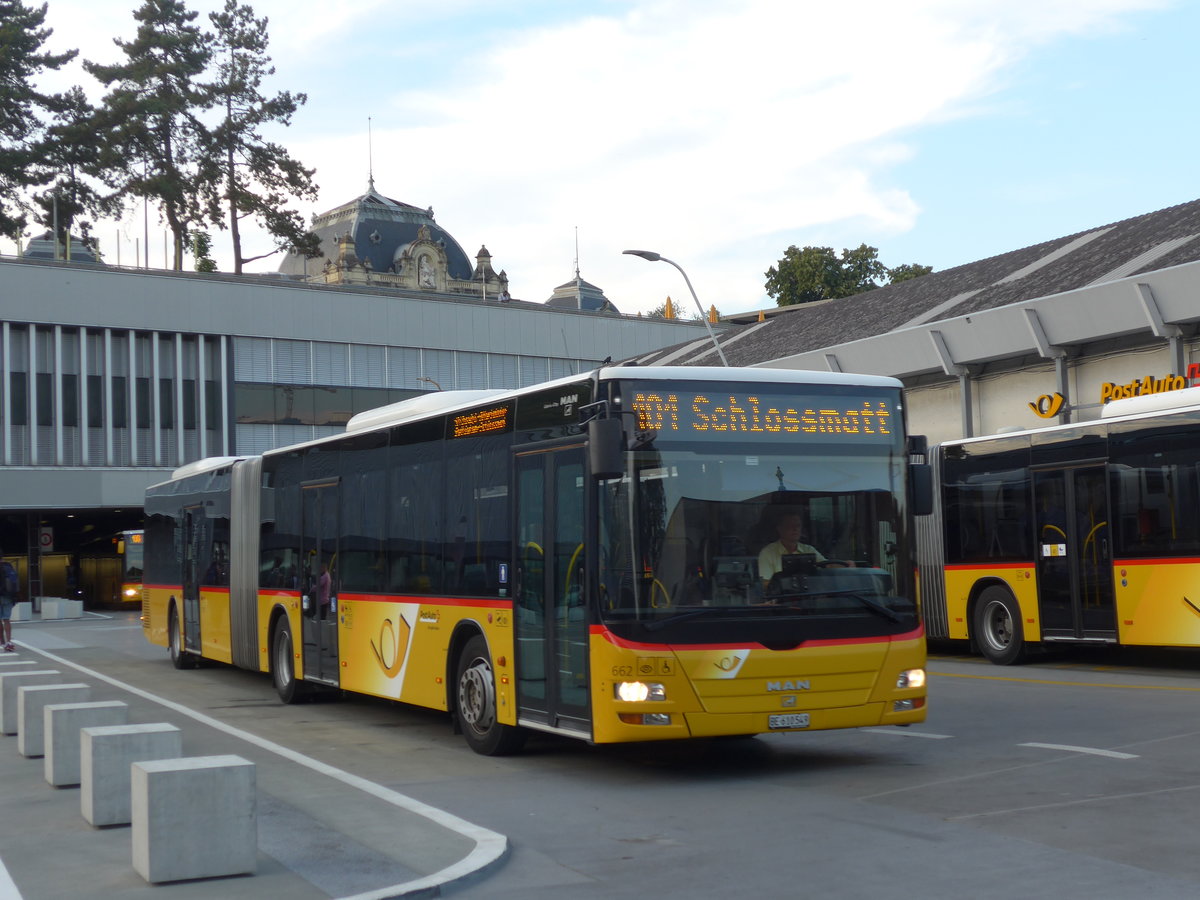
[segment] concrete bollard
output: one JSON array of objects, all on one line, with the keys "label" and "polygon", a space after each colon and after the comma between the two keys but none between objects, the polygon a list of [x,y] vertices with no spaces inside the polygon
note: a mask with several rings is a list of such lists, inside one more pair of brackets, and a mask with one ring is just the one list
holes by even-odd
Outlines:
[{"label": "concrete bollard", "polygon": [[16,622],[26,622],[33,620],[33,605],[31,601],[20,601],[13,604],[11,621]]},{"label": "concrete bollard", "polygon": [[81,815],[92,826],[125,825],[131,822],[131,769],[134,762],[160,759],[177,758],[182,755],[182,732],[175,726],[165,723],[87,727],[81,730],[80,760]]},{"label": "concrete bollard", "polygon": [[136,762],[132,767],[131,801],[132,821],[132,854],[134,869],[151,883],[255,873],[257,861],[257,817],[255,764],[240,757],[226,755]]},{"label": "concrete bollard", "polygon": [[73,600],[64,598],[45,597],[41,599],[41,608],[40,615],[43,620],[52,620],[76,618],[81,618],[83,614],[83,602],[79,600]]},{"label": "concrete bollard", "polygon": [[18,687],[18,750],[25,757],[42,757],[44,753],[44,709],[48,704],[83,702],[90,700],[90,686],[83,683],[64,684],[22,685]]},{"label": "concrete bollard", "polygon": [[46,705],[44,709],[45,773],[46,781],[53,786],[60,787],[79,785],[81,780],[81,729],[88,727],[126,724],[128,720],[128,705],[120,700]]},{"label": "concrete bollard", "polygon": [[18,729],[18,721],[17,688],[22,685],[56,683],[61,681],[60,671],[51,669],[34,669],[11,672],[0,671],[0,731],[8,735],[16,734]]}]

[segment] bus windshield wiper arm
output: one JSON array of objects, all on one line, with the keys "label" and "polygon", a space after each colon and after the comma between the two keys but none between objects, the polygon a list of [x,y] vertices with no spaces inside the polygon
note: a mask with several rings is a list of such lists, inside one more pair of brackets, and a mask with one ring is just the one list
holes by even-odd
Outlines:
[{"label": "bus windshield wiper arm", "polygon": [[684,611],[662,619],[656,619],[643,623],[643,627],[648,631],[657,631],[671,624],[684,620],[715,612],[722,612],[726,613],[739,607],[699,607]]},{"label": "bus windshield wiper arm", "polygon": [[[867,609],[895,623],[902,622],[901,616],[885,605],[857,591],[849,590],[838,590],[834,591],[813,591],[800,594],[782,594],[779,599],[844,596],[858,601]],[[805,608],[798,606],[785,606],[781,608],[800,610]]]}]

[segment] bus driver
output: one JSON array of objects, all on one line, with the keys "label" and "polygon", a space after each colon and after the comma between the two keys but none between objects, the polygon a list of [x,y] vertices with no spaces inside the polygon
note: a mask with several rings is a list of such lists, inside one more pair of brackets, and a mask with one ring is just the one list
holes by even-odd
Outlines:
[{"label": "bus driver", "polygon": [[765,587],[774,575],[778,574],[782,568],[782,558],[787,555],[800,554],[811,554],[816,562],[825,562],[825,557],[812,546],[801,541],[802,531],[802,517],[796,512],[783,512],[775,519],[775,528],[778,539],[762,548],[758,557],[758,570]]}]

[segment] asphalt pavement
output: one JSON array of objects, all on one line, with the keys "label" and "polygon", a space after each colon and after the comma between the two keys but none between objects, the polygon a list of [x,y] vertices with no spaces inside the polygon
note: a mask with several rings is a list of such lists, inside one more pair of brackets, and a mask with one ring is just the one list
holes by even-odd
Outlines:
[{"label": "asphalt pavement", "polygon": [[[90,701],[119,700],[129,704],[129,724],[170,723],[182,730],[184,757],[235,755],[255,763],[258,848],[256,873],[252,875],[150,884],[133,867],[131,826],[92,827],[82,816],[79,787],[54,787],[46,781],[44,758],[22,756],[17,735],[0,735],[0,899],[55,900],[66,897],[131,898],[146,896],[184,900],[222,896],[245,898],[353,898],[357,900],[440,896],[479,881],[501,864],[508,852],[508,838],[394,791],[69,660],[54,651],[63,648],[52,627],[35,622],[14,625],[17,653],[0,653],[0,663],[33,662],[24,668],[58,669],[62,682],[90,684]],[[21,667],[0,664],[0,673]]]}]

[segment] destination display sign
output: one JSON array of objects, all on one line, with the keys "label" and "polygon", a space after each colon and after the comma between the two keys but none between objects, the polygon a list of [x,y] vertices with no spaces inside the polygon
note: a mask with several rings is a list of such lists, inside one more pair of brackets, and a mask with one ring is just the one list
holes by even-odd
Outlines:
[{"label": "destination display sign", "polygon": [[892,444],[900,428],[900,416],[894,399],[880,394],[872,397],[810,393],[802,394],[767,393],[753,390],[688,391],[652,388],[636,388],[626,393],[642,436],[689,440],[786,440]]},{"label": "destination display sign", "polygon": [[449,437],[453,439],[508,431],[511,424],[511,404],[506,403],[498,406],[451,415],[449,425]]}]

